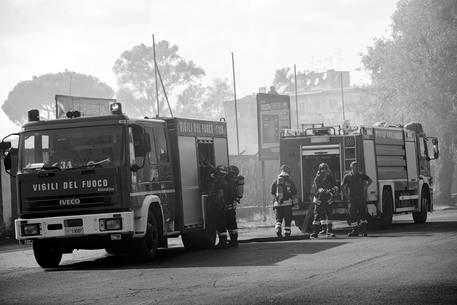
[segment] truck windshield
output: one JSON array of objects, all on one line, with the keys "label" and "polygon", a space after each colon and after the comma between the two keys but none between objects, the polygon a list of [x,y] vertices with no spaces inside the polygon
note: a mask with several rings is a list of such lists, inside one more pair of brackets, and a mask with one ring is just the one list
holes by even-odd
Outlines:
[{"label": "truck windshield", "polygon": [[116,167],[122,165],[123,161],[123,131],[122,126],[100,126],[98,127],[86,127],[25,132],[20,136],[19,170],[42,170],[49,169],[66,170],[75,168],[92,167]]}]

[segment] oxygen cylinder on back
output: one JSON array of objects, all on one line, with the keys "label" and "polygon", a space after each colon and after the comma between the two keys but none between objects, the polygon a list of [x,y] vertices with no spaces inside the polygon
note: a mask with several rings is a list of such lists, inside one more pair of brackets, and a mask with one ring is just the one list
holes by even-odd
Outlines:
[{"label": "oxygen cylinder on back", "polygon": [[284,186],[285,188],[284,182],[284,178],[282,177],[278,177],[277,182],[276,193],[277,201],[281,204],[284,198]]},{"label": "oxygen cylinder on back", "polygon": [[241,199],[243,197],[244,191],[244,177],[240,175],[238,176],[237,176],[236,193],[238,199]]}]

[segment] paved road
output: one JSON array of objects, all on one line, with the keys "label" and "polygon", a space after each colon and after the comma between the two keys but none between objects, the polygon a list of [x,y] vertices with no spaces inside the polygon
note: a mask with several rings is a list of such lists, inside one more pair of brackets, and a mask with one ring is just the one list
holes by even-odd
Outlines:
[{"label": "paved road", "polygon": [[[451,209],[432,213],[427,224],[419,225],[413,224],[410,215],[397,218],[390,230],[370,232],[367,238],[345,238],[345,229],[337,230],[337,238],[312,240],[299,239],[287,241],[254,242],[272,234],[272,228],[245,228],[241,234],[245,242],[235,249],[186,252],[178,239],[172,241],[173,247],[162,251],[155,261],[145,263],[131,262],[126,258],[106,255],[103,251],[77,251],[73,254],[65,256],[61,268],[46,271],[38,267],[29,248],[10,245],[0,247],[0,304],[457,304],[457,209]],[[299,236],[298,229],[292,232]]]}]

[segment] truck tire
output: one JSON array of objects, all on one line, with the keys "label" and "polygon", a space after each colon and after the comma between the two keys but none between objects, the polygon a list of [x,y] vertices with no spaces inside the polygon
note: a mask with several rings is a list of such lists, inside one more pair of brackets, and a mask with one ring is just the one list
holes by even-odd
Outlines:
[{"label": "truck tire", "polygon": [[62,251],[54,246],[50,243],[44,240],[37,239],[33,241],[33,250],[34,256],[38,264],[43,268],[54,268],[58,266],[61,260],[62,256]]},{"label": "truck tire", "polygon": [[159,240],[159,231],[158,224],[155,217],[154,213],[150,210],[148,214],[147,229],[144,237],[137,239],[133,240],[135,244],[134,251],[137,256],[142,259],[151,259],[155,258],[158,252]]},{"label": "truck tire", "polygon": [[182,234],[182,240],[184,247],[188,250],[195,250],[206,249],[214,247],[216,240],[216,231],[213,225],[209,225],[205,230],[189,232]]},{"label": "truck tire", "polygon": [[414,222],[418,224],[422,224],[426,222],[427,218],[427,214],[429,205],[429,194],[427,190],[422,190],[421,195],[421,203],[420,201],[421,207],[421,211],[419,212],[414,212],[412,213]]},{"label": "truck tire", "polygon": [[214,247],[216,240],[216,235],[215,231],[213,236],[209,236],[207,233],[201,232],[190,232],[182,234],[182,239],[184,246],[187,250],[195,250],[206,249]]},{"label": "truck tire", "polygon": [[380,221],[381,228],[386,229],[390,228],[391,224],[392,226],[393,211],[392,192],[388,189],[384,189],[383,192],[382,206],[383,210]]},{"label": "truck tire", "polygon": [[118,242],[118,244],[114,245],[110,245],[110,246],[105,248],[105,250],[108,254],[115,255],[127,254],[128,252],[127,248],[128,250],[127,244]]}]

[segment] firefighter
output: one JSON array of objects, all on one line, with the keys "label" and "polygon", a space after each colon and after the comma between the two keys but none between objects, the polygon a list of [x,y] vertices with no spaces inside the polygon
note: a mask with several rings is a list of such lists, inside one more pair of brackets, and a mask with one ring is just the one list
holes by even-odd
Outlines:
[{"label": "firefighter", "polygon": [[273,209],[275,210],[275,214],[276,222],[275,229],[277,237],[282,238],[282,223],[284,219],[284,231],[285,237],[289,237],[291,233],[292,210],[293,198],[297,191],[294,183],[289,176],[290,172],[290,168],[286,165],[282,165],[280,168],[280,172],[277,178],[272,184],[271,189],[271,193],[274,197]]},{"label": "firefighter", "polygon": [[226,198],[228,190],[228,186],[226,177],[227,175],[227,168],[222,165],[218,165],[214,171],[210,175],[210,185],[208,199],[210,206],[211,210],[212,218],[215,222],[215,226],[219,239],[218,245],[217,243],[216,248],[227,248],[227,231],[225,218],[226,204]]},{"label": "firefighter", "polygon": [[[321,163],[318,168],[318,171],[314,180],[313,187],[315,191],[313,201],[314,205],[314,209],[313,232],[311,237],[316,238],[320,235],[325,235],[329,237],[333,237],[335,236],[331,231],[331,226],[329,223],[328,217],[331,211],[331,207],[332,199],[338,188],[327,163]],[[319,232],[319,227],[322,230]]]},{"label": "firefighter", "polygon": [[244,181],[244,177],[240,176],[238,167],[231,165],[228,168],[227,182],[228,184],[228,193],[226,197],[226,206],[225,217],[226,225],[230,239],[228,246],[231,247],[238,247],[238,230],[236,216],[236,209],[237,205],[242,197]]},{"label": "firefighter", "polygon": [[350,219],[352,230],[348,235],[350,237],[358,236],[361,232],[363,236],[367,236],[366,230],[367,224],[367,217],[365,197],[367,187],[372,183],[372,179],[363,173],[359,172],[357,162],[353,161],[350,165],[351,171],[344,176],[342,185],[342,189],[345,196],[350,202]]}]

